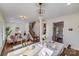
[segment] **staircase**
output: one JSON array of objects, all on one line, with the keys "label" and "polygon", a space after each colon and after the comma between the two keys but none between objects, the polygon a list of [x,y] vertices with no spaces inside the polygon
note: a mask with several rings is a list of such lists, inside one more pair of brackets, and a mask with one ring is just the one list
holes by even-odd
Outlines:
[{"label": "staircase", "polygon": [[29,24],[29,32],[33,38],[35,37],[35,33],[33,29],[34,29],[34,26],[36,22],[35,21]]},{"label": "staircase", "polygon": [[39,36],[36,35],[34,31],[34,27],[36,22],[35,21],[29,24],[29,32],[33,40],[33,41],[38,42],[39,42]]}]

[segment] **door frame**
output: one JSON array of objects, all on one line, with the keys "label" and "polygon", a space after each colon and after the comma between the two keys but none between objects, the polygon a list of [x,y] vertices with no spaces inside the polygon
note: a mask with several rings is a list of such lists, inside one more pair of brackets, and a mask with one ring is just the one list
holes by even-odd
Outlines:
[{"label": "door frame", "polygon": [[53,39],[54,29],[54,23],[56,23],[63,22],[63,37],[64,39],[64,21],[56,20],[57,21],[53,21],[52,26],[52,32],[53,30],[52,35],[52,40],[55,40]]}]

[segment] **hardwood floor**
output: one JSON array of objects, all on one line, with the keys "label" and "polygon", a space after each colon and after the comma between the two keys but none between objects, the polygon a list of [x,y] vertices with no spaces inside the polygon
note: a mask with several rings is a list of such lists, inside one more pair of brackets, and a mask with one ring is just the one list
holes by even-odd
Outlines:
[{"label": "hardwood floor", "polygon": [[[7,43],[6,44],[4,50],[5,51],[3,51],[1,56],[6,56],[7,54],[8,53],[15,50],[25,47],[28,45],[30,45],[36,43],[37,41],[34,42],[30,41],[29,40],[28,44],[24,44],[28,42],[24,41],[23,40],[23,44],[20,44],[22,43],[18,41],[18,42],[14,44],[12,42],[11,44]],[[15,46],[19,46],[17,45],[22,45],[20,47],[16,47],[15,49],[11,49]]]},{"label": "hardwood floor", "polygon": [[61,55],[62,56],[79,56],[79,51],[77,50],[64,48],[64,50]]},{"label": "hardwood floor", "polygon": [[[32,42],[24,46],[19,47],[15,49],[13,49],[11,50],[12,47],[17,45],[21,43],[19,42],[15,44],[7,44],[6,43],[5,48],[3,52],[2,56],[6,56],[8,52],[10,52],[21,48],[26,47],[26,46],[37,42]],[[79,51],[78,50],[70,49],[72,48],[67,49],[69,48],[64,48],[64,49],[60,56],[79,56]],[[25,43],[25,42],[24,41],[24,43]]]}]

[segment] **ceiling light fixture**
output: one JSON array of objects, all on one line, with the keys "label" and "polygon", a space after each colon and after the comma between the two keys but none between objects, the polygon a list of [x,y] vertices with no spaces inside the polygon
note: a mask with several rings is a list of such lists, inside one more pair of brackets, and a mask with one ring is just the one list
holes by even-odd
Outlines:
[{"label": "ceiling light fixture", "polygon": [[72,4],[68,2],[67,5],[71,5]]},{"label": "ceiling light fixture", "polygon": [[35,5],[39,8],[37,9],[39,16],[43,16],[44,13],[45,15],[45,8],[44,8],[46,4],[44,3],[38,3]]},{"label": "ceiling light fixture", "polygon": [[18,17],[24,20],[28,18],[25,16],[20,16]]}]

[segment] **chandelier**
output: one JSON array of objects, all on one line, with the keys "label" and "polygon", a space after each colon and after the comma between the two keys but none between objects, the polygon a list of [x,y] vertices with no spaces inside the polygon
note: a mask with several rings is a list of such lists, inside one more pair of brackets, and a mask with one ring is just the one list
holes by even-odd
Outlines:
[{"label": "chandelier", "polygon": [[36,5],[38,9],[37,10],[39,16],[43,16],[45,13],[45,8],[46,4],[44,3],[37,3]]}]

